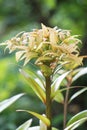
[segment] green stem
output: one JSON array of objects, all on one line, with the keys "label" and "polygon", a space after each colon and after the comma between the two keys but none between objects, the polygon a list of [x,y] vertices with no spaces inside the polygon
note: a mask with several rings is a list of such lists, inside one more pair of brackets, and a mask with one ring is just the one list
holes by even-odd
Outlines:
[{"label": "green stem", "polygon": [[52,130],[52,125],[51,127],[52,122],[51,113],[51,97],[50,99],[51,95],[51,81],[50,76],[48,77],[46,77],[46,115],[47,117],[50,121],[50,126],[46,128],[48,129],[46,130]]}]

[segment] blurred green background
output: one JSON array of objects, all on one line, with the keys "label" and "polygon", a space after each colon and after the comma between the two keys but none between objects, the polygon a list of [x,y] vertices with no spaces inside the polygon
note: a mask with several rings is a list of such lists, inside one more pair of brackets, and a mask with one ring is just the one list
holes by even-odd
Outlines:
[{"label": "blurred green background", "polygon": [[[87,0],[0,0],[0,42],[3,42],[8,39],[15,35],[21,31],[30,31],[34,28],[40,28],[40,24],[42,23],[48,26],[55,27],[53,26],[57,26],[60,28],[71,30],[72,34],[75,34],[80,35],[80,38],[83,42],[81,48],[81,55],[87,55]],[[8,54],[8,53],[7,49],[4,54],[4,48],[0,47],[0,101],[1,101],[14,95],[23,92],[27,93],[26,96],[25,96],[20,99],[14,104],[5,110],[0,115],[0,130],[14,130],[21,124],[25,121],[31,118],[32,118],[32,116],[22,112],[16,112],[16,110],[21,108],[25,109],[29,109],[40,113],[44,113],[44,105],[39,101],[41,100],[37,99],[33,92],[28,86],[28,85],[19,72],[19,70],[20,66],[16,62],[15,59],[14,54]],[[87,94],[86,92],[79,97],[69,106],[69,111],[68,118],[80,111],[83,110],[87,109],[87,104],[86,97],[87,99]],[[63,107],[61,104],[53,103],[53,124],[61,130],[64,128],[62,128],[63,114]],[[86,75],[76,81],[75,85],[83,85],[87,86],[87,75]],[[86,130],[87,126],[86,122],[85,124],[78,128],[78,130]],[[38,124],[38,123],[37,119],[33,117],[34,121],[33,120],[33,125]],[[84,62],[84,66],[87,66],[87,61],[86,59],[82,62]],[[77,90],[73,90],[73,92],[75,91]]]}]

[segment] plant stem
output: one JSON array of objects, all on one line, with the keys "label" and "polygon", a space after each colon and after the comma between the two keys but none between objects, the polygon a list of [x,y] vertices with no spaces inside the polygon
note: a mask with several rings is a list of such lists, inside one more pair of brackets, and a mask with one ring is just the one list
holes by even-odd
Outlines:
[{"label": "plant stem", "polygon": [[63,127],[65,128],[66,127],[67,115],[68,102],[69,90],[68,88],[66,91],[64,106],[64,118]]},{"label": "plant stem", "polygon": [[51,127],[52,122],[51,113],[51,97],[50,99],[51,95],[51,81],[50,76],[48,77],[46,77],[46,116],[50,121],[50,126],[46,128],[48,129],[46,130],[52,130],[52,125]]},{"label": "plant stem", "polygon": [[69,89],[71,84],[71,79],[67,79],[68,83],[67,84],[67,88],[65,97],[64,106],[64,118],[63,127],[65,128],[66,127],[67,115],[68,102],[69,93]]}]

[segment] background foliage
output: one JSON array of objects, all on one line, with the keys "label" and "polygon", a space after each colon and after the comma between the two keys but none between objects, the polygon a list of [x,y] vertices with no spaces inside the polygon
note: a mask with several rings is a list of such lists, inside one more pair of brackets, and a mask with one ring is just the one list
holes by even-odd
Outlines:
[{"label": "background foliage", "polygon": [[[4,0],[0,0],[0,42],[2,42],[10,38],[18,33],[18,32],[23,31],[29,31],[34,28],[40,28],[40,23],[44,23],[44,24],[52,27],[57,26],[60,28],[71,30],[73,34],[79,34],[83,42],[81,49],[81,54],[87,54],[87,15],[87,1],[85,0],[55,0]],[[34,110],[40,113],[44,113],[44,107],[39,100],[34,96],[33,92],[30,88],[29,89],[27,84],[21,75],[18,70],[21,65],[19,66],[16,64],[14,56],[10,54],[10,58],[7,50],[4,54],[4,51],[1,47],[0,50],[0,101],[1,101],[6,98],[10,97],[18,93],[24,92],[28,94],[27,95],[23,97],[13,105],[6,110],[2,113],[0,115],[0,129],[3,130],[14,130],[18,126],[31,117],[25,113],[20,114],[22,113],[15,112],[16,109],[22,108]],[[87,94],[85,91],[85,93],[78,97],[69,107],[69,118],[74,114],[82,110],[87,109],[87,104],[86,100]],[[62,130],[63,110],[62,106],[57,104],[56,105],[56,101],[53,106],[53,113],[54,117],[53,122],[54,125]],[[87,74],[79,79],[78,80],[75,84],[78,85],[87,85],[87,78],[86,80]],[[84,125],[79,128],[79,130],[82,130],[87,128],[87,124],[85,123]],[[34,120],[33,125],[38,123],[35,117]],[[84,66],[86,66],[87,64],[87,60],[84,60]],[[73,92],[77,92],[77,89],[74,89]],[[58,117],[56,114],[59,113]],[[33,102],[32,100],[33,97]]]}]

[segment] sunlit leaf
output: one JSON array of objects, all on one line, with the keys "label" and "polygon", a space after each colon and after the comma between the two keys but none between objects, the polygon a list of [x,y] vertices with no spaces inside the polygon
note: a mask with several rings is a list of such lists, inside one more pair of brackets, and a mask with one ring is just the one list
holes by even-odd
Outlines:
[{"label": "sunlit leaf", "polygon": [[[44,122],[40,120],[39,122],[40,126],[40,130],[47,130],[47,128],[46,124],[42,123]],[[45,115],[42,116],[47,117]]]},{"label": "sunlit leaf", "polygon": [[64,130],[73,130],[80,126],[81,125],[86,121],[87,121],[87,117],[85,118],[83,118],[78,120],[71,124],[67,126]]},{"label": "sunlit leaf", "polygon": [[32,59],[33,59],[39,56],[38,55],[36,52],[27,52],[29,53],[25,53],[25,57],[24,66]]},{"label": "sunlit leaf", "polygon": [[58,65],[54,71],[53,75],[55,75],[57,72],[58,74],[58,72],[63,66],[64,65],[70,63],[66,61],[67,62],[61,63],[63,64]]},{"label": "sunlit leaf", "polygon": [[32,119],[31,119],[27,121],[17,128],[16,130],[28,130],[28,129],[30,126],[32,122]]},{"label": "sunlit leaf", "polygon": [[[33,126],[35,127],[31,127],[27,130],[44,130],[39,128],[41,127],[39,126]],[[52,127],[52,130],[59,130],[59,129]],[[43,129],[46,130],[48,129]]]},{"label": "sunlit leaf", "polygon": [[39,79],[40,79],[40,80],[45,88],[45,78],[41,72],[40,69],[37,68],[36,65],[35,65],[31,63],[28,65],[28,69],[27,70],[31,71],[34,75],[35,76]]},{"label": "sunlit leaf", "polygon": [[52,57],[44,56],[42,56],[38,58],[35,63],[38,64],[40,62],[42,62],[45,61],[43,62],[50,61],[52,60]]},{"label": "sunlit leaf", "polygon": [[40,130],[40,126],[33,126],[35,127],[31,127],[28,129],[26,130]]},{"label": "sunlit leaf", "polygon": [[72,128],[72,130],[73,130],[79,126],[86,121],[87,121],[87,110],[85,110],[81,112],[72,117],[67,124],[67,127],[63,130],[68,130]]},{"label": "sunlit leaf", "polygon": [[46,101],[45,91],[44,93],[44,91],[38,83],[27,74],[29,73],[27,73],[23,70],[20,69],[20,71],[21,73],[28,82],[29,85],[40,99],[44,102]]},{"label": "sunlit leaf", "polygon": [[52,99],[58,102],[59,103],[64,103],[64,98],[62,92],[58,90],[56,93],[55,97]]},{"label": "sunlit leaf", "polygon": [[45,124],[47,125],[45,126],[49,126],[50,124],[50,122],[48,118],[35,112],[30,111],[26,110],[16,110],[19,111],[23,111],[29,113],[33,115],[39,119]]},{"label": "sunlit leaf", "polygon": [[87,74],[87,67],[82,69],[73,77],[72,81],[74,81],[78,79],[80,77],[86,74]]},{"label": "sunlit leaf", "polygon": [[52,72],[51,68],[46,65],[40,65],[40,68],[44,75],[45,76],[49,76],[53,73]]},{"label": "sunlit leaf", "polygon": [[1,112],[12,104],[22,96],[25,95],[23,93],[21,94],[19,94],[12,97],[1,102],[0,103],[0,112]]},{"label": "sunlit leaf", "polygon": [[69,101],[70,102],[81,94],[87,90],[87,88],[84,88],[82,89],[77,92],[73,94]]},{"label": "sunlit leaf", "polygon": [[18,62],[23,54],[26,52],[24,51],[18,51],[20,52],[16,52],[16,61]]},{"label": "sunlit leaf", "polygon": [[[40,87],[44,90],[45,90],[45,78],[44,80],[42,79],[41,81],[41,77],[40,79],[38,75],[40,75],[35,72],[37,71],[34,71],[29,68],[30,69],[26,70],[26,74],[27,72],[30,77],[31,78],[37,82],[37,85],[38,83]],[[39,74],[39,71],[38,72]]]},{"label": "sunlit leaf", "polygon": [[55,80],[51,86],[51,93],[52,91],[51,96],[52,98],[56,96],[56,92],[60,87],[61,84],[64,79],[71,71],[68,71],[66,72],[60,76]]},{"label": "sunlit leaf", "polygon": [[80,120],[79,119],[87,117],[87,110],[83,110],[85,111],[80,112],[71,118],[67,124],[67,126],[75,122],[76,121]]}]

